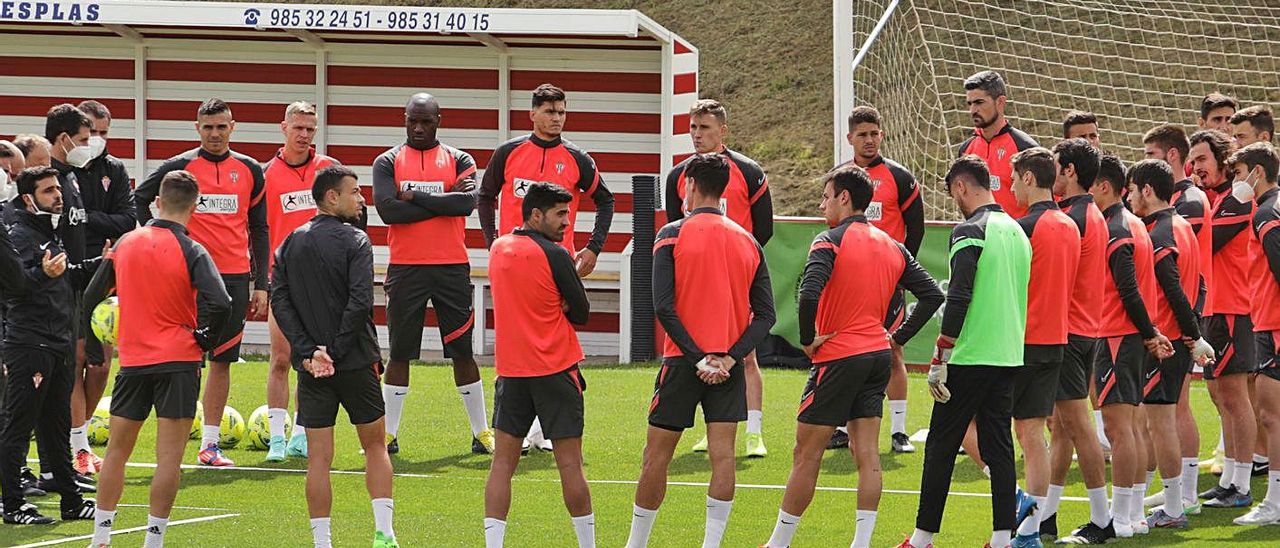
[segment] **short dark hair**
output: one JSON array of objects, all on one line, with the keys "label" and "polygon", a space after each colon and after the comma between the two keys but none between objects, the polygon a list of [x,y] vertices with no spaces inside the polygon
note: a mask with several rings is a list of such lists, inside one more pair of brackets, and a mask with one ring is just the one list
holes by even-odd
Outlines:
[{"label": "short dark hair", "polygon": [[977,89],[984,91],[993,98],[1007,95],[1005,81],[1001,75],[997,72],[992,70],[984,70],[973,75],[964,80],[963,86],[966,91]]},{"label": "short dark hair", "polygon": [[231,109],[228,103],[219,98],[210,98],[203,102],[199,107],[197,113],[197,117],[209,116],[224,113],[231,114]]},{"label": "short dark hair", "polygon": [[990,190],[990,173],[986,162],[979,156],[972,154],[968,154],[954,161],[951,165],[944,179],[945,187],[949,192],[952,183],[959,177],[964,177],[970,179],[970,183],[984,189]]},{"label": "short dark hair", "polygon": [[854,108],[848,117],[848,131],[852,132],[853,128],[857,125],[863,123],[872,123],[878,126],[883,126],[882,118],[878,110],[871,106],[863,105]]},{"label": "short dark hair", "polygon": [[317,206],[323,202],[325,196],[329,190],[337,190],[345,177],[350,177],[358,179],[358,177],[352,169],[345,166],[337,165],[332,165],[322,169],[316,173],[312,188],[312,196]]},{"label": "short dark hair", "polygon": [[1064,117],[1062,123],[1063,139],[1068,138],[1070,128],[1077,125],[1090,124],[1097,124],[1097,119],[1096,115],[1090,112],[1075,110],[1070,110]]},{"label": "short dark hair", "polygon": [[96,100],[89,99],[81,102],[75,107],[88,115],[97,119],[111,119],[111,114],[108,108],[102,103]]},{"label": "short dark hair", "polygon": [[695,188],[702,194],[708,196],[720,197],[727,186],[730,172],[728,162],[723,156],[717,153],[708,153],[706,154],[695,154],[689,161],[684,170],[685,178],[693,180]]},{"label": "short dark hair", "polygon": [[1158,199],[1168,203],[1172,198],[1174,191],[1174,174],[1171,166],[1163,160],[1157,159],[1145,159],[1136,163],[1129,168],[1127,174],[1127,181],[1139,190],[1149,186]]},{"label": "short dark hair", "polygon": [[1019,152],[1012,156],[1011,161],[1015,173],[1019,174],[1030,171],[1035,179],[1035,187],[1043,189],[1052,189],[1055,181],[1057,170],[1055,165],[1053,153],[1044,147],[1033,147]]},{"label": "short dark hair", "polygon": [[162,209],[169,211],[183,211],[195,204],[200,194],[198,182],[193,174],[184,170],[176,170],[165,174],[160,185],[159,197]]},{"label": "short dark hair", "polygon": [[56,179],[58,175],[58,170],[49,166],[39,166],[35,167],[27,168],[20,172],[17,178],[17,187],[19,194],[33,194],[39,181],[52,177]]},{"label": "short dark hair", "polygon": [[1232,154],[1228,160],[1228,165],[1243,164],[1251,171],[1258,166],[1262,166],[1267,182],[1275,183],[1280,172],[1280,156],[1269,142],[1257,142],[1244,147]]},{"label": "short dark hair", "polygon": [[690,109],[690,117],[705,115],[710,115],[716,118],[719,123],[723,125],[727,123],[727,112],[723,104],[716,100],[712,99],[701,99],[694,102]]},{"label": "short dark hair", "polygon": [[1053,152],[1057,157],[1058,164],[1062,169],[1069,165],[1074,166],[1077,177],[1077,183],[1082,189],[1089,190],[1099,175],[1099,165],[1102,154],[1083,138],[1075,138],[1061,141],[1054,146]]},{"label": "short dark hair", "polygon": [[45,138],[52,143],[63,133],[73,136],[80,132],[81,127],[92,128],[92,122],[84,113],[68,102],[51,107],[46,116],[45,131]]},{"label": "short dark hair", "polygon": [[1240,110],[1234,113],[1229,120],[1229,123],[1237,125],[1246,121],[1253,127],[1255,131],[1266,131],[1270,137],[1274,137],[1275,129],[1272,110],[1269,105],[1253,105]]},{"label": "short dark hair", "polygon": [[1200,119],[1207,119],[1210,112],[1218,108],[1225,107],[1229,107],[1235,110],[1239,107],[1236,100],[1229,96],[1215,91],[1205,96],[1202,100],[1200,107]]},{"label": "short dark hair", "polygon": [[1193,147],[1201,143],[1206,143],[1215,159],[1220,169],[1225,169],[1227,165],[1226,161],[1231,152],[1231,141],[1229,136],[1220,130],[1209,129],[1207,130],[1199,130],[1192,134],[1189,140],[1189,144]]},{"label": "short dark hair", "polygon": [[537,182],[530,185],[522,202],[522,213],[524,221],[528,221],[531,217],[533,210],[539,210],[544,212],[560,204],[573,202],[573,195],[562,186],[547,182]]},{"label": "short dark hair", "polygon": [[1158,125],[1147,131],[1143,138],[1143,144],[1154,143],[1166,152],[1171,149],[1177,150],[1185,163],[1189,154],[1190,146],[1186,132],[1180,125],[1166,123]]},{"label": "short dark hair", "polygon": [[1118,194],[1122,194],[1123,190],[1126,185],[1126,169],[1121,159],[1113,154],[1108,153],[1101,156],[1095,182],[1107,181]]},{"label": "short dark hair", "polygon": [[848,165],[838,167],[824,175],[823,186],[829,183],[833,184],[834,195],[847,191],[850,196],[851,204],[854,210],[865,211],[871,202],[874,192],[870,175],[862,168],[852,163]]},{"label": "short dark hair", "polygon": [[532,108],[536,109],[544,103],[550,103],[566,101],[566,95],[563,89],[549,83],[544,83],[535,88],[532,93]]}]

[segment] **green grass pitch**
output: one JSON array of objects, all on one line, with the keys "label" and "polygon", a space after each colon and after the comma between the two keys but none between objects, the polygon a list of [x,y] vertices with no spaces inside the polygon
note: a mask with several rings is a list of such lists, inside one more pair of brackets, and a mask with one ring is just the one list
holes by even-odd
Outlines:
[{"label": "green grass pitch", "polygon": [[[401,546],[482,546],[483,489],[490,458],[471,454],[466,418],[447,366],[415,366],[400,435],[401,452],[395,459],[395,529]],[[167,540],[171,546],[310,546],[304,490],[304,462],[298,459],[267,466],[263,453],[242,446],[229,452],[240,469],[185,469]],[[652,365],[587,367],[585,469],[591,483],[599,546],[617,546],[625,543],[646,425],[646,414],[656,369]],[[768,458],[738,460],[735,504],[723,545],[730,547],[757,546],[769,538],[790,468],[795,408],[806,378],[806,372],[765,370],[765,430]],[[577,546],[562,503],[553,456],[536,452],[523,459],[515,483],[507,536],[508,546]],[[703,530],[705,486],[709,473],[704,456],[686,452],[702,429],[689,430],[672,465],[668,495],[660,512],[650,546],[697,546]],[[846,451],[828,451],[824,461],[819,491],[796,535],[795,547],[847,546],[852,541],[856,478],[852,460]],[[361,473],[363,463],[353,429],[338,417],[334,486],[333,537],[336,546],[368,545],[372,537],[372,516]],[[923,454],[890,455],[886,433],[881,444],[885,485],[873,545],[894,547],[913,529]],[[938,547],[981,546],[990,536],[990,503],[987,481],[968,459],[959,457]],[[1206,546],[1226,543],[1253,547],[1280,543],[1280,528],[1245,528],[1229,522],[1245,510],[1205,510],[1186,531],[1159,531],[1122,542],[1127,546]],[[145,526],[147,489],[153,453],[154,425],[147,425],[134,452],[116,529]],[[92,533],[90,521],[41,526],[0,526],[0,546],[42,543],[83,546],[89,541],[70,539]],[[266,364],[252,362],[234,365],[231,405],[246,416],[264,401]],[[1202,429],[1203,455],[1209,455],[1216,441],[1217,427],[1204,385],[1197,380],[1191,393]],[[908,431],[927,427],[931,406],[923,376],[912,375]],[[1087,502],[1064,500],[1059,513],[1059,527],[1066,529],[1087,521]],[[1073,469],[1066,497],[1084,497],[1078,473]],[[116,546],[139,546],[140,532],[115,536]],[[57,512],[56,496],[36,500],[46,512]],[[488,398],[492,398],[493,368],[482,368]],[[1252,486],[1257,497],[1264,495],[1265,478],[1256,478]],[[186,463],[195,463],[196,443],[189,442]],[[1205,471],[1199,482],[1204,490],[1216,479]]]}]

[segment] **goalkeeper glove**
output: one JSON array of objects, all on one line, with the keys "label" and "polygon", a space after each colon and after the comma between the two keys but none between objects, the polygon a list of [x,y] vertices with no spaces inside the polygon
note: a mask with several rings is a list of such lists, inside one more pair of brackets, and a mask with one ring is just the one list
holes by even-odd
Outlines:
[{"label": "goalkeeper glove", "polygon": [[955,343],[951,340],[939,335],[935,345],[935,350],[932,358],[927,380],[931,396],[939,403],[946,403],[951,397],[950,391],[945,385],[947,378],[947,366]]}]

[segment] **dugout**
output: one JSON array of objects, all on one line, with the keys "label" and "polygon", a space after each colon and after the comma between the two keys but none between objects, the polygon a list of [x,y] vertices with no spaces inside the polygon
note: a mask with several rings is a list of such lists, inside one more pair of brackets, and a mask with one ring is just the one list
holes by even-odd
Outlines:
[{"label": "dugout", "polygon": [[[98,99],[114,114],[108,150],[124,161],[137,181],[169,157],[198,145],[193,125],[196,108],[206,98],[218,96],[230,102],[237,125],[231,147],[264,162],[272,157],[283,140],[278,126],[286,104],[299,99],[314,102],[321,113],[315,147],[357,170],[371,203],[371,165],[378,154],[404,140],[402,109],[410,94],[426,90],[439,98],[445,114],[440,139],[469,152],[483,168],[496,145],[532,129],[527,115],[530,90],[547,81],[567,90],[570,113],[564,135],[593,154],[618,208],[596,271],[585,280],[593,307],[589,324],[578,333],[587,355],[629,356],[629,311],[620,304],[631,302],[623,274],[633,230],[633,175],[659,176],[694,150],[687,133],[688,108],[698,97],[698,50],[636,10],[501,9],[122,0],[78,1],[0,0],[0,139],[23,133],[43,134],[45,111],[56,103]],[[477,216],[467,219],[467,241],[476,289],[476,327],[492,326],[492,310],[486,306],[487,258]],[[385,272],[388,256],[385,226],[371,207],[369,234],[374,242],[377,279]],[[584,198],[576,235],[580,247],[588,239],[594,220],[593,203]],[[267,345],[266,322],[249,322],[245,335],[246,344]],[[375,319],[382,344],[387,347],[383,292],[375,289]],[[474,340],[477,353],[492,353],[492,329]],[[434,328],[424,330],[424,349],[440,350],[440,337]]]}]

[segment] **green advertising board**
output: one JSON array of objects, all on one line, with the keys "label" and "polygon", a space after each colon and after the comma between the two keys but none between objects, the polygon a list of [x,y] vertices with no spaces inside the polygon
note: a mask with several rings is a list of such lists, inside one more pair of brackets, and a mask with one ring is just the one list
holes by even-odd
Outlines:
[{"label": "green advertising board", "polygon": [[[782,337],[798,347],[798,322],[797,305],[799,285],[810,246],[814,237],[828,228],[824,220],[812,218],[777,218],[774,224],[774,234],[765,247],[765,254],[771,278],[777,315],[777,321],[771,332]],[[945,292],[949,275],[948,244],[951,227],[947,225],[932,225],[927,227],[917,260],[938,280]],[[942,317],[942,309],[939,309],[927,324],[903,350],[906,363],[925,364],[930,360]],[[915,301],[908,292],[907,300],[908,312],[915,306]]]}]

